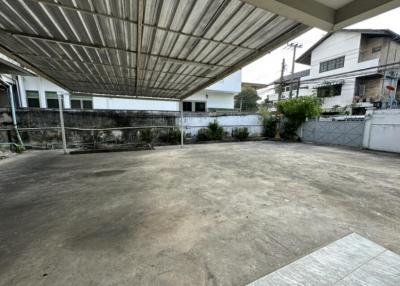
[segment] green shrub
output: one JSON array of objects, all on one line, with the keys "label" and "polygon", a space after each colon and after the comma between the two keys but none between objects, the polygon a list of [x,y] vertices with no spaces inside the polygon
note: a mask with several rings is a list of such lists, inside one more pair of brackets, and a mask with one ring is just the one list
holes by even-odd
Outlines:
[{"label": "green shrub", "polygon": [[22,153],[24,150],[25,152],[25,150],[24,146],[17,144],[15,144],[14,147],[14,151],[17,153]]},{"label": "green shrub", "polygon": [[216,120],[214,122],[210,122],[208,125],[208,129],[210,129],[212,137],[212,140],[222,140],[224,136],[224,131],[223,127],[220,126]]},{"label": "green shrub", "polygon": [[170,144],[179,144],[181,139],[181,133],[180,129],[175,128],[171,128],[164,132],[160,135],[160,140],[163,142]]},{"label": "green shrub", "polygon": [[239,127],[241,128],[235,128],[232,132],[232,136],[237,139],[241,141],[245,140],[249,137],[249,133],[248,128],[244,127]]},{"label": "green shrub", "polygon": [[268,138],[272,138],[275,137],[276,129],[277,125],[277,121],[276,117],[272,115],[269,111],[267,106],[261,106],[260,108],[259,106],[258,115],[259,113],[261,119],[260,120],[261,124],[263,127],[263,135]]},{"label": "green shrub", "polygon": [[200,141],[208,141],[212,140],[212,133],[210,129],[208,128],[200,128],[197,134],[197,140]]},{"label": "green shrub", "polygon": [[141,140],[148,144],[151,144],[153,142],[154,136],[155,135],[152,129],[150,128],[146,128],[141,131]]},{"label": "green shrub", "polygon": [[207,128],[202,128],[198,131],[197,138],[200,141],[221,140],[222,140],[224,136],[224,131],[223,127],[220,126],[217,121],[215,121],[209,123]]},{"label": "green shrub", "polygon": [[268,138],[274,138],[276,134],[277,125],[277,121],[276,117],[272,116],[270,116],[263,121],[263,126],[264,136]]},{"label": "green shrub", "polygon": [[321,111],[321,101],[319,97],[313,96],[306,96],[302,97],[294,98],[292,99],[279,101],[277,104],[277,108],[278,112],[283,114],[285,118],[283,122],[284,130],[284,134],[283,134],[285,138],[292,138],[296,137],[296,131],[307,118],[312,118],[320,115]]}]

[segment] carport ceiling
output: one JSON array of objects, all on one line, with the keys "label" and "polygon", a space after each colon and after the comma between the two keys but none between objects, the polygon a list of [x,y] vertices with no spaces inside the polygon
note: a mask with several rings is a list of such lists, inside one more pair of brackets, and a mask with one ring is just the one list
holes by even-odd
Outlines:
[{"label": "carport ceiling", "polygon": [[[27,0],[0,0],[0,51],[46,78],[58,84],[71,92],[86,94],[94,94],[182,99],[210,85],[274,49],[307,30],[310,24],[306,17],[316,17],[311,13],[319,13],[312,9],[310,15],[301,14],[304,18],[292,17],[293,7],[305,1],[285,0],[276,1],[200,0]],[[286,2],[284,6],[264,7],[277,2]]]}]

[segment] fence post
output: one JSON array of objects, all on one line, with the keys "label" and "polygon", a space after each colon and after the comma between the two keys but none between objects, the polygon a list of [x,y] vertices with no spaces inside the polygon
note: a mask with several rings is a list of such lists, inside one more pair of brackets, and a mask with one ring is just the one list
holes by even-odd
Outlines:
[{"label": "fence post", "polygon": [[181,99],[180,104],[180,122],[181,138],[181,148],[183,148],[184,144],[184,138],[183,121],[183,102]]},{"label": "fence post", "polygon": [[62,142],[64,154],[67,154],[67,148],[65,131],[63,113],[63,96],[61,93],[57,93],[58,97],[59,108],[60,120],[61,132],[62,138]]}]

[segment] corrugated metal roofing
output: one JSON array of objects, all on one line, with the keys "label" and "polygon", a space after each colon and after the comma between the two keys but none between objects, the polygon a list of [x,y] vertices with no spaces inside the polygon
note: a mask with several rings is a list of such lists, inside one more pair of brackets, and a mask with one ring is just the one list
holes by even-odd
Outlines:
[{"label": "corrugated metal roofing", "polygon": [[28,64],[38,72],[72,92],[91,93],[130,96],[175,98],[184,98],[228,75],[308,29],[307,26],[236,0],[63,0],[0,0],[0,45],[3,52],[21,63]]}]

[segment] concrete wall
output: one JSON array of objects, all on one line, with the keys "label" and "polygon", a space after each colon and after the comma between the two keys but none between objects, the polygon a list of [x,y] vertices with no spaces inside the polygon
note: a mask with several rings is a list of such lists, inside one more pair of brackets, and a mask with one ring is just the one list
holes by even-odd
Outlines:
[{"label": "concrete wall", "polygon": [[[227,113],[223,114],[203,113],[194,113],[192,114],[187,114],[184,118],[184,124],[186,133],[193,136],[197,134],[197,133],[200,128],[207,127],[210,122],[217,121],[224,129],[227,134],[231,134],[233,129],[240,127],[247,127],[251,136],[259,136],[262,134],[263,128],[261,124],[261,119],[259,115],[250,113],[246,114],[231,114]],[[178,127],[180,124],[180,118],[177,118],[176,123]]]},{"label": "concrete wall", "polygon": [[351,121],[356,117],[352,117],[347,121],[316,121],[312,120],[304,124],[300,130],[300,136],[302,140],[320,144],[345,145],[345,146],[362,147],[367,149],[390,152],[400,153],[400,109],[393,109],[391,110],[381,110],[369,111],[365,117],[365,121]]},{"label": "concrete wall", "polygon": [[[153,128],[157,140],[170,129],[180,127],[180,112],[143,111],[89,110],[82,111],[76,110],[64,110],[64,118],[68,143],[70,147],[95,144],[122,144],[141,143],[141,133],[144,128]],[[57,109],[18,109],[17,114],[18,125],[24,144],[45,148],[61,148],[61,139],[59,113]],[[261,135],[262,131],[259,116],[255,114],[213,113],[184,113],[184,126],[187,137],[195,137],[199,129],[207,126],[209,122],[218,121],[224,128],[227,136],[231,135],[232,129],[239,127],[247,127],[252,136]],[[0,109],[0,142],[17,142],[12,127],[12,121],[10,109]]]},{"label": "concrete wall", "polygon": [[364,134],[363,147],[369,149],[382,151],[395,152],[400,153],[400,110],[378,110],[371,113],[367,114]]}]

